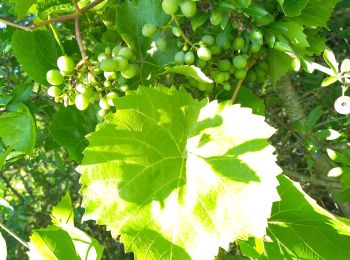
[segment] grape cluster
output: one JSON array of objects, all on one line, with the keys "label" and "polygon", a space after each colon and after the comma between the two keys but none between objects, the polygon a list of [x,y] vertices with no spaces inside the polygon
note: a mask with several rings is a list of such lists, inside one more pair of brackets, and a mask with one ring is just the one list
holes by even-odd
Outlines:
[{"label": "grape cluster", "polygon": [[136,76],[139,72],[138,65],[134,62],[136,58],[130,48],[119,45],[112,49],[107,47],[104,52],[99,54],[97,61],[88,60],[84,63],[76,66],[72,58],[66,56],[62,56],[57,59],[57,65],[58,69],[52,69],[47,72],[46,78],[50,85],[47,92],[50,97],[53,97],[56,102],[63,102],[65,106],[74,105],[80,110],[86,110],[90,104],[98,102],[100,109],[98,112],[98,118],[103,118],[107,113],[115,111],[115,102],[117,97],[129,89],[128,81]]},{"label": "grape cluster", "polygon": [[[201,83],[189,78],[187,80],[189,86],[210,93],[214,90],[219,91],[220,89],[231,90],[231,86],[240,81],[246,80],[250,82],[262,83],[266,80],[266,76],[269,69],[269,64],[261,59],[266,52],[263,32],[256,27],[249,24],[245,24],[238,18],[228,20],[224,30],[221,26],[225,17],[230,16],[232,13],[225,13],[219,9],[215,8],[208,8],[204,10],[210,10],[209,20],[205,25],[205,33],[201,32],[195,32],[188,29],[192,17],[196,15],[198,8],[202,8],[201,3],[189,0],[179,3],[178,0],[162,0],[162,8],[165,13],[171,16],[171,20],[166,28],[157,28],[156,25],[148,23],[142,27],[142,33],[144,37],[153,37],[158,30],[162,30],[164,36],[164,30],[171,30],[173,37],[177,40],[179,49],[174,56],[174,64],[179,65],[194,65],[202,69],[205,74],[210,76],[213,80],[214,84]],[[166,48],[167,40],[173,40],[157,36],[156,43],[158,50],[162,50]],[[242,21],[246,22],[247,18],[242,18]]]}]

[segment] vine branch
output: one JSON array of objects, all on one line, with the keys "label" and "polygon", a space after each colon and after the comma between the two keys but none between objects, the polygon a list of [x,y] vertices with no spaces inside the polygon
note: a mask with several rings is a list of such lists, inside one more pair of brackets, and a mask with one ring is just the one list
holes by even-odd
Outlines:
[{"label": "vine branch", "polygon": [[12,231],[8,228],[2,223],[0,221],[0,228],[2,228],[4,230],[10,235],[14,238],[20,243],[24,246],[29,249],[29,247],[27,243],[28,242],[26,242],[23,240]]},{"label": "vine branch", "polygon": [[95,1],[80,9],[79,9],[72,13],[57,17],[46,20],[37,24],[34,24],[30,26],[23,26],[0,18],[0,22],[13,27],[23,30],[28,31],[32,31],[36,29],[37,28],[45,26],[55,22],[61,22],[74,19],[81,16],[83,14],[96,6],[106,0],[95,0]]},{"label": "vine branch", "polygon": [[88,58],[87,54],[86,53],[83,45],[81,32],[80,29],[80,19],[81,18],[77,17],[75,19],[75,28],[76,38],[80,51],[83,61],[87,60]]}]

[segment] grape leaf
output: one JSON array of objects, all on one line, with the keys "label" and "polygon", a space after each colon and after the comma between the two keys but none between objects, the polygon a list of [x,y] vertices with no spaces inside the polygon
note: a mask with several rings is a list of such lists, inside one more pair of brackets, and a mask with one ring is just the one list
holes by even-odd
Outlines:
[{"label": "grape leaf", "polygon": [[122,38],[127,44],[137,55],[137,62],[140,67],[140,72],[139,77],[136,78],[136,83],[144,85],[150,82],[149,79],[153,79],[160,73],[163,66],[172,62],[175,54],[177,50],[176,45],[176,41],[171,40],[172,35],[170,32],[163,34],[166,36],[167,44],[166,52],[157,51],[152,45],[159,36],[158,32],[151,38],[147,38],[142,35],[142,28],[145,24],[149,23],[160,27],[165,25],[170,20],[170,16],[166,15],[162,10],[161,1],[155,0],[134,0],[132,1],[126,1],[117,8],[117,28]]},{"label": "grape leaf", "polygon": [[54,38],[50,32],[41,30],[32,32],[22,31],[17,30],[14,34],[12,40],[12,46],[16,57],[23,67],[24,71],[33,79],[38,82],[44,85],[48,85],[48,82],[46,80],[46,74],[48,70],[52,69],[57,67],[56,63],[58,56],[57,47]]},{"label": "grape leaf", "polygon": [[329,19],[331,15],[336,4],[340,2],[342,0],[326,0],[328,1],[320,0],[309,0],[308,3],[299,16],[293,17],[288,18],[288,20],[310,27],[327,27],[327,22]]},{"label": "grape leaf", "polygon": [[100,224],[107,225],[115,238],[119,233],[127,251],[134,251],[137,259],[213,259],[220,247],[227,249],[230,243],[240,236],[251,234],[258,236],[264,235],[266,227],[266,219],[269,215],[272,202],[278,199],[276,191],[276,176],[281,171],[275,163],[274,148],[268,144],[268,138],[276,131],[264,122],[264,117],[251,114],[251,109],[225,103],[219,104],[215,101],[208,104],[206,100],[200,101],[194,100],[186,91],[159,87],[155,89],[141,87],[136,91],[130,91],[128,95],[117,100],[117,112],[107,117],[106,122],[100,125],[96,131],[88,136],[89,145],[84,152],[83,164],[76,169],[81,173],[83,204],[86,210],[84,220],[93,219]]},{"label": "grape leaf", "polygon": [[189,66],[190,65],[176,65],[178,66],[168,67],[170,68],[165,68],[164,72],[162,73],[161,74],[175,73],[184,75],[192,78],[200,82],[207,83],[213,83],[213,80],[209,78],[203,73],[201,69],[193,65]]},{"label": "grape leaf", "polygon": [[30,154],[34,148],[36,140],[36,127],[35,122],[28,108],[24,104],[19,104],[15,111],[7,112],[0,114],[0,136],[7,147],[8,146],[12,146],[18,151]]},{"label": "grape leaf", "polygon": [[287,32],[283,32],[282,34],[285,38],[289,40],[289,41],[293,46],[293,50],[297,51],[300,53],[305,53],[305,49],[309,47],[311,47],[310,46],[307,40],[307,36],[304,34],[303,30],[304,30],[303,26],[297,24],[292,22],[284,22],[286,23],[282,23],[288,30]]},{"label": "grape leaf", "polygon": [[74,214],[72,205],[71,198],[68,192],[66,194],[59,203],[59,204],[55,206],[52,210],[51,214],[51,218],[53,223],[58,225],[63,224],[68,224],[74,226]]},{"label": "grape leaf", "polygon": [[30,259],[40,260],[73,259],[101,259],[103,251],[103,247],[93,238],[89,236],[82,231],[74,227],[73,217],[74,219],[72,203],[68,192],[62,199],[60,203],[54,208],[51,214],[53,223],[56,224],[50,226],[45,229],[40,229],[34,230],[30,238],[28,255]]},{"label": "grape leaf", "polygon": [[291,70],[291,64],[292,58],[290,57],[286,54],[282,52],[273,49],[269,49],[268,52],[268,60],[270,65],[269,70],[270,77],[273,84],[277,84],[275,83]]},{"label": "grape leaf", "polygon": [[300,15],[302,11],[306,6],[309,1],[310,0],[277,0],[279,4],[280,4],[285,15],[291,17]]},{"label": "grape leaf", "polygon": [[20,20],[24,18],[27,14],[28,11],[33,4],[36,3],[37,0],[25,0],[27,1],[19,0],[9,0],[9,3],[11,3],[15,5],[15,11],[16,11],[18,15],[18,19]]},{"label": "grape leaf", "polygon": [[51,125],[50,130],[53,137],[56,142],[68,150],[69,152],[70,159],[74,160],[77,162],[81,162],[83,156],[82,152],[87,145],[88,144],[85,135],[94,131],[95,127],[97,123],[95,114],[95,109],[91,106],[88,110],[83,112],[76,109],[74,105],[66,108],[62,107],[60,109],[54,116]]},{"label": "grape leaf", "polygon": [[275,243],[289,251],[297,259],[350,259],[350,253],[349,249],[350,245],[350,225],[340,220],[322,208],[301,189],[300,185],[291,181],[286,177],[282,175],[278,177],[280,184],[278,190],[282,200],[274,203],[271,218],[269,219],[268,234]]}]

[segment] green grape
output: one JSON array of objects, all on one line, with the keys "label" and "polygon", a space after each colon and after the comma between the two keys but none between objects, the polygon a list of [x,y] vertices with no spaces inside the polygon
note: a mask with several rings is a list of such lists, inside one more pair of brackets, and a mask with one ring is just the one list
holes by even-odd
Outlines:
[{"label": "green grape", "polygon": [[98,61],[101,62],[106,59],[108,59],[107,55],[104,53],[100,53],[98,56]]},{"label": "green grape", "polygon": [[109,92],[106,96],[107,101],[110,106],[115,106],[115,103],[118,97],[118,94],[115,92]]},{"label": "green grape", "polygon": [[259,68],[256,68],[255,70],[256,78],[256,82],[259,83],[263,83],[266,79],[266,72]]},{"label": "green grape", "polygon": [[269,66],[268,62],[264,61],[262,61],[258,63],[257,66],[259,68],[266,72],[269,70]]},{"label": "green grape", "polygon": [[185,55],[184,51],[180,51],[176,53],[174,57],[174,62],[179,65],[184,64],[185,60],[184,59]]},{"label": "green grape", "polygon": [[119,88],[120,91],[125,92],[129,90],[129,86],[125,84],[123,86],[122,84]]},{"label": "green grape", "polygon": [[111,53],[112,51],[110,47],[106,47],[105,49],[105,53],[107,56],[111,55]]},{"label": "green grape", "polygon": [[51,86],[48,90],[47,92],[49,96],[54,97],[58,97],[60,96],[62,92],[60,88],[56,86]]},{"label": "green grape", "polygon": [[242,55],[238,55],[233,58],[233,66],[237,69],[244,69],[247,65],[247,61],[248,63],[246,56]]},{"label": "green grape", "polygon": [[189,49],[188,45],[184,45],[182,50],[185,52],[187,52]]},{"label": "green grape", "polygon": [[244,49],[242,48],[245,46],[245,42],[243,38],[241,37],[237,37],[239,38],[234,39],[233,44],[233,49],[238,50]]},{"label": "green grape", "polygon": [[107,114],[109,112],[105,109],[100,109],[97,114],[97,116],[103,119]]},{"label": "green grape", "polygon": [[109,103],[108,105],[108,100],[105,98],[101,98],[99,102],[99,105],[101,109],[103,109],[108,110],[110,107]]},{"label": "green grape", "polygon": [[210,50],[213,56],[220,55],[222,52],[221,48],[217,45],[215,45],[211,47]]},{"label": "green grape", "polygon": [[258,53],[260,51],[261,47],[261,45],[257,44],[252,43],[254,44],[250,45],[250,51],[253,53]]},{"label": "green grape", "polygon": [[110,72],[117,71],[118,67],[118,63],[114,60],[110,59],[106,59],[101,62],[100,63],[100,67],[102,71],[106,72]]},{"label": "green grape", "polygon": [[247,77],[248,81],[253,82],[255,82],[257,77],[255,72],[251,70],[247,73]]},{"label": "green grape", "polygon": [[228,60],[220,60],[217,65],[220,70],[223,71],[227,72],[231,71],[232,67],[232,65],[230,61]]},{"label": "green grape", "polygon": [[254,29],[250,34],[250,38],[251,42],[257,44],[262,45],[263,43],[263,36],[262,32],[256,29]]},{"label": "green grape", "polygon": [[111,82],[107,80],[105,81],[104,82],[104,87],[107,88],[111,87]]},{"label": "green grape", "polygon": [[89,104],[89,97],[88,97],[83,94],[78,94],[75,99],[75,107],[76,105],[77,109],[82,110],[86,110],[88,108]]},{"label": "green grape", "polygon": [[197,11],[197,7],[195,2],[191,1],[186,1],[182,3],[180,7],[182,12],[185,17],[189,18],[193,17],[196,13]]},{"label": "green grape", "polygon": [[75,68],[75,66],[74,62],[70,57],[66,56],[62,56],[57,59],[57,65],[60,71],[63,72],[68,73],[72,72]]},{"label": "green grape", "polygon": [[116,72],[104,72],[104,75],[105,79],[110,80],[114,80],[118,77],[117,76]]},{"label": "green grape", "polygon": [[123,85],[127,83],[127,79],[126,79],[122,77],[118,77],[117,82],[118,85]]},{"label": "green grape", "polygon": [[198,58],[204,61],[209,61],[212,57],[211,51],[208,48],[204,47],[200,47],[199,49],[198,47],[197,54]]},{"label": "green grape", "polygon": [[130,79],[134,77],[135,77],[138,72],[138,66],[134,64],[129,64],[127,68],[125,70],[121,71],[122,78],[123,77],[127,79]]},{"label": "green grape", "polygon": [[91,85],[96,86],[98,85],[98,82],[96,78],[93,74],[89,73],[88,74],[88,81]]},{"label": "green grape", "polygon": [[225,82],[222,84],[223,88],[227,91],[230,91],[232,88],[230,83],[229,82]]},{"label": "green grape", "polygon": [[268,34],[267,38],[267,42],[270,48],[274,48],[276,41],[276,37],[272,34]]},{"label": "green grape", "polygon": [[212,74],[213,79],[216,84],[220,84],[226,81],[230,78],[230,74],[226,72],[216,71]]},{"label": "green grape", "polygon": [[236,70],[235,74],[235,78],[239,80],[241,80],[245,78],[247,74],[247,71],[244,69],[238,69],[240,70]]},{"label": "green grape", "polygon": [[165,51],[167,46],[167,44],[166,40],[162,38],[158,38],[156,41],[156,45],[158,50],[161,51]]},{"label": "green grape", "polygon": [[79,83],[80,84],[77,84],[75,88],[76,88],[76,90],[80,93],[84,93],[86,88],[85,89],[84,85]]},{"label": "green grape", "polygon": [[63,84],[64,80],[64,79],[59,70],[55,69],[54,69],[47,71],[46,77],[47,81],[52,85],[59,85]]},{"label": "green grape", "polygon": [[122,56],[128,60],[129,60],[133,57],[133,53],[132,50],[126,47],[123,47],[119,50],[118,55],[121,56]]},{"label": "green grape", "polygon": [[155,25],[151,24],[145,24],[142,29],[142,35],[145,37],[152,37],[155,33],[157,29],[157,27]]},{"label": "green grape", "polygon": [[172,32],[174,36],[179,37],[182,35],[182,29],[178,27],[172,27]]},{"label": "green grape", "polygon": [[202,91],[206,91],[208,88],[208,84],[206,83],[201,82],[197,83],[197,88]]},{"label": "green grape", "polygon": [[118,45],[119,46],[115,46],[112,50],[112,58],[115,59],[119,54],[119,52],[122,47]]},{"label": "green grape", "polygon": [[202,69],[205,68],[207,63],[205,63],[207,62],[199,59],[198,59],[196,63],[197,67],[202,68]]},{"label": "green grape", "polygon": [[218,10],[213,10],[211,14],[210,19],[211,24],[215,26],[220,24],[223,18],[223,14]]},{"label": "green grape", "polygon": [[204,35],[201,39],[202,42],[208,47],[210,47],[214,45],[215,43],[215,38],[211,35]]},{"label": "green grape", "polygon": [[185,64],[189,65],[193,64],[195,60],[195,56],[194,56],[193,52],[189,52],[185,54],[184,59]]},{"label": "green grape", "polygon": [[169,15],[172,15],[176,13],[178,9],[178,1],[176,0],[163,0],[162,3],[162,8],[165,13]]},{"label": "green grape", "polygon": [[113,60],[115,61],[117,65],[117,69],[115,70],[120,71],[124,70],[128,67],[128,63],[129,64],[127,59],[122,56],[118,56]]}]

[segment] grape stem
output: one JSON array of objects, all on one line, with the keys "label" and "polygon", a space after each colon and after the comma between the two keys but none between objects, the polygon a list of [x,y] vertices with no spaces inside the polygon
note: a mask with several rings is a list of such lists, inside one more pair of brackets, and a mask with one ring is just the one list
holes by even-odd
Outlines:
[{"label": "grape stem", "polygon": [[[185,42],[191,46],[195,46],[194,45],[188,38],[184,33],[182,29],[181,30],[181,34],[182,38],[186,41]],[[179,28],[180,28],[180,24],[176,16],[174,15],[172,15],[172,20],[174,20],[174,21]]]},{"label": "grape stem", "polygon": [[0,221],[0,228],[1,228],[5,231],[20,243],[24,246],[29,249],[29,247],[27,243],[28,242],[26,242],[19,237],[12,231],[3,224]]},{"label": "grape stem", "polygon": [[232,98],[232,103],[233,105],[238,95],[240,88],[241,88],[244,81],[244,79],[240,79],[242,80],[239,80],[237,84],[234,92]]},{"label": "grape stem", "polygon": [[81,32],[80,29],[80,17],[76,17],[75,20],[75,26],[76,40],[78,44],[82,58],[83,61],[85,61],[89,58],[88,57],[86,53],[83,45]]},{"label": "grape stem", "polygon": [[0,18],[0,22],[13,27],[23,30],[28,31],[32,31],[36,29],[37,28],[45,26],[55,22],[61,22],[74,19],[81,16],[83,14],[96,6],[106,0],[95,0],[95,1],[91,3],[80,9],[79,10],[69,14],[61,16],[46,20],[37,24],[35,24],[28,26],[23,26]]}]

